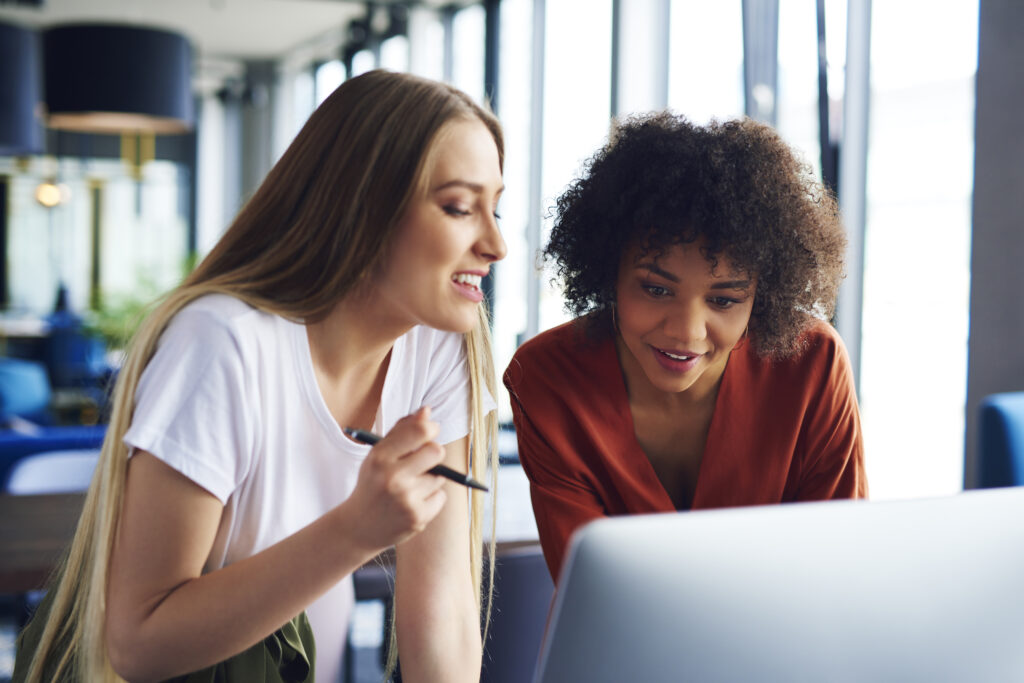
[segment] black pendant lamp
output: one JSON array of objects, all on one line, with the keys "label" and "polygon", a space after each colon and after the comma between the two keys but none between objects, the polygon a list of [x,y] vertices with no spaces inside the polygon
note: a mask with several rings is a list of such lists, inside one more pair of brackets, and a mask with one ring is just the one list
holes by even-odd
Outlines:
[{"label": "black pendant lamp", "polygon": [[178,33],[146,27],[104,24],[76,24],[49,28],[42,33],[45,75],[45,93],[49,127],[82,132],[103,133],[145,132],[156,133],[182,133],[192,129],[194,116],[191,88],[191,48],[186,38]]},{"label": "black pendant lamp", "polygon": [[0,156],[17,156],[40,153],[43,147],[42,120],[42,78],[38,36],[33,30],[6,23],[0,23]]}]

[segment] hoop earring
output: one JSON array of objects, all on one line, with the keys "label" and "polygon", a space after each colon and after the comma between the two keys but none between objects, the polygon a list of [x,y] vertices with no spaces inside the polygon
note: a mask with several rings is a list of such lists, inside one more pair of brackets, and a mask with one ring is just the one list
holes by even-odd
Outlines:
[{"label": "hoop earring", "polygon": [[619,328],[617,320],[617,307],[615,302],[612,302],[610,306],[613,329],[614,331],[619,332]]}]

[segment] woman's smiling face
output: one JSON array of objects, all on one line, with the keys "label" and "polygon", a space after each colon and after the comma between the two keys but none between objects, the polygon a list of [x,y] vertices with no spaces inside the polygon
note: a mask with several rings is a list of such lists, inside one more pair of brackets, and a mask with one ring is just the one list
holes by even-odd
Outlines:
[{"label": "woman's smiling face", "polygon": [[377,290],[392,311],[408,324],[423,324],[442,330],[468,332],[478,322],[478,305],[482,300],[481,279],[488,274],[491,264],[505,256],[506,246],[500,233],[495,212],[503,187],[497,147],[491,133],[481,121],[473,119],[453,122],[440,134],[427,173],[426,195],[413,199],[397,227],[394,245]]},{"label": "woman's smiling face", "polygon": [[715,268],[705,256],[698,243],[673,245],[660,252],[645,253],[640,244],[630,248],[621,260],[616,287],[615,319],[620,357],[629,385],[644,380],[659,392],[676,393],[694,389],[701,395],[715,387],[723,374],[730,352],[743,336],[751,315],[756,286],[753,277],[735,269],[727,257],[719,256]]}]

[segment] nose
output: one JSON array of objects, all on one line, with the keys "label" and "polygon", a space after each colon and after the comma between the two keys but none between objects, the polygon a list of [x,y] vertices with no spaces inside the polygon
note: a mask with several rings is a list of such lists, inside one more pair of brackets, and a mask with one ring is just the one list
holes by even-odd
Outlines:
[{"label": "nose", "polygon": [[484,222],[483,233],[477,243],[476,248],[478,255],[490,262],[494,262],[503,259],[507,253],[507,246],[503,238],[495,216],[489,214]]},{"label": "nose", "polygon": [[703,341],[707,336],[707,320],[705,314],[705,309],[701,301],[687,301],[681,302],[666,314],[663,323],[663,332],[668,337],[686,344]]}]

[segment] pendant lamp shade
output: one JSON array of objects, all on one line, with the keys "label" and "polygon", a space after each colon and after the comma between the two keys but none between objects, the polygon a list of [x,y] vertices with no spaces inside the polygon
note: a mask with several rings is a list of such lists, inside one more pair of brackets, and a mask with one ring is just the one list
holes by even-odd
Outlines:
[{"label": "pendant lamp shade", "polygon": [[193,101],[191,91],[191,47],[183,35],[163,30],[125,25],[78,24],[54,27],[42,32],[45,73],[45,91],[49,127],[83,132],[114,133],[132,132],[181,133],[191,129],[193,122]]},{"label": "pendant lamp shade", "polygon": [[42,78],[38,35],[33,30],[5,23],[0,23],[0,156],[18,156],[42,152],[43,145],[41,113],[42,107]]}]

